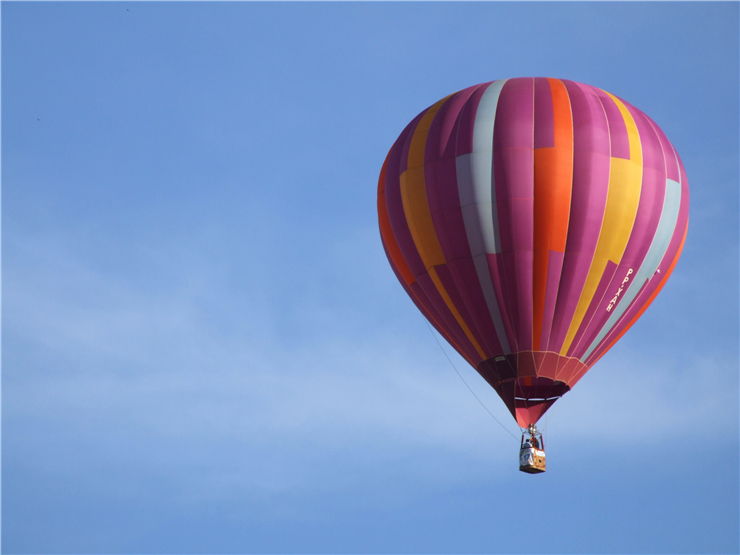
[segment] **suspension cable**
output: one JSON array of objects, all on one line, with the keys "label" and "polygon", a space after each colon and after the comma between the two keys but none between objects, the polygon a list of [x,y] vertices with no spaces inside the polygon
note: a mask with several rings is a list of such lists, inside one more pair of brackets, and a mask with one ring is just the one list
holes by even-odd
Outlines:
[{"label": "suspension cable", "polygon": [[437,344],[444,355],[457,375],[468,390],[470,392],[480,405],[501,428],[514,439],[518,439],[489,409],[478,396],[465,380],[460,372],[447,353],[431,325],[427,321],[426,323]]}]

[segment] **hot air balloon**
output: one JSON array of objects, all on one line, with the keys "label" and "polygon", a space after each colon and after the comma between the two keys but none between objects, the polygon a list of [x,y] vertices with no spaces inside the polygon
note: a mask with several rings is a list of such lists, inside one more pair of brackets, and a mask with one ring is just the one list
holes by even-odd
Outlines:
[{"label": "hot air balloon", "polygon": [[522,464],[528,472],[544,471],[544,450],[535,425],[548,408],[568,391],[640,317],[664,285],[679,258],[687,232],[689,195],[686,175],[679,156],[658,125],[634,106],[602,89],[568,80],[548,78],[512,78],[474,85],[446,97],[421,112],[405,128],[391,148],[381,169],[378,191],[379,228],[386,255],[400,283],[421,312],[458,353],[494,388],[526,435],[521,442],[540,439],[541,463]]}]

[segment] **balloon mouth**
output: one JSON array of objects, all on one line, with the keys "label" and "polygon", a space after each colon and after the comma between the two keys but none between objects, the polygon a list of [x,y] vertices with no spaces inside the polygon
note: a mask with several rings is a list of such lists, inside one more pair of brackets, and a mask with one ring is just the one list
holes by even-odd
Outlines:
[{"label": "balloon mouth", "polygon": [[494,384],[494,388],[504,401],[520,427],[525,428],[535,424],[552,405],[558,399],[570,389],[565,383],[547,378],[540,378],[524,377],[504,381]]},{"label": "balloon mouth", "polygon": [[[554,372],[548,372],[546,366],[527,364],[533,359],[531,352],[525,354],[500,356],[481,362],[478,367],[478,371],[497,392],[502,399],[520,427],[526,428],[536,423],[555,401],[571,389],[571,385],[553,376]],[[573,360],[558,356],[564,364]],[[546,372],[551,376],[543,376],[542,372]]]}]

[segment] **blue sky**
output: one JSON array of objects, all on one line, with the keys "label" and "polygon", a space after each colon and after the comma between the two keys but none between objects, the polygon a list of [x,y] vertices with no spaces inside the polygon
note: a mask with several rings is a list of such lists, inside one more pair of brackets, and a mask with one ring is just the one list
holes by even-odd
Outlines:
[{"label": "blue sky", "polygon": [[[449,3],[162,4],[132,3],[2,3],[3,352],[2,403],[2,545],[4,553],[735,553],[738,541],[738,3]],[[447,94],[476,83],[513,76],[557,76],[596,85],[626,99],[653,117],[677,147],[687,168],[692,194],[690,229],[683,257],[663,292],[637,325],[544,419],[549,472],[532,477],[516,471],[516,442],[485,413],[461,383],[389,268],[380,244],[375,211],[376,180],[383,158],[398,133],[417,112]],[[495,393],[448,347],[447,354],[490,410],[515,434],[517,428]]]}]

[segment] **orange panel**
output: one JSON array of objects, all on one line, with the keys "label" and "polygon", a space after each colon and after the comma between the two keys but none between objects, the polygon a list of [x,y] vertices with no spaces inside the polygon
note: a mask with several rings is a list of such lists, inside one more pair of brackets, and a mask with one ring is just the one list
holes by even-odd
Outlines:
[{"label": "orange panel", "polygon": [[533,349],[539,351],[542,331],[548,271],[549,251],[564,252],[566,244],[569,221],[573,173],[573,129],[570,103],[566,88],[560,80],[548,79],[552,96],[554,125],[554,146],[534,149],[534,235],[533,318]]},{"label": "orange panel", "polygon": [[387,158],[382,167],[379,180],[378,203],[378,214],[381,237],[392,265],[396,269],[407,286],[415,281],[413,274],[404,257],[393,233],[385,201],[385,180],[387,164]]}]

